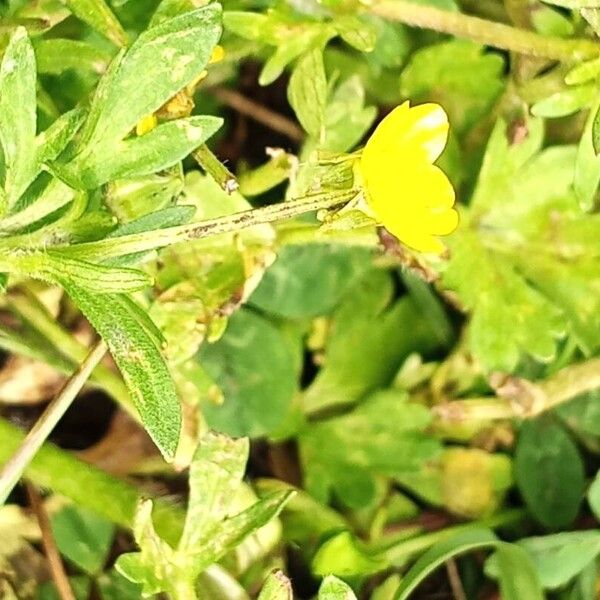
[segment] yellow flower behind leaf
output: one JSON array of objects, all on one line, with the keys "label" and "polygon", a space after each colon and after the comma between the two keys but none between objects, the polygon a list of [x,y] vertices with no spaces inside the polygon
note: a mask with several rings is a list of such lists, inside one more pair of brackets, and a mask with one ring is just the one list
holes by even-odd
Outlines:
[{"label": "yellow flower behind leaf", "polygon": [[441,169],[433,164],[445,147],[449,127],[447,115],[439,104],[423,104],[412,107],[406,102],[389,113],[378,126],[362,151],[359,168],[365,189],[367,203],[379,221],[395,236],[406,245],[421,252],[441,253],[445,248],[437,237],[451,233],[458,226],[458,212],[454,209],[455,195],[452,185]]}]

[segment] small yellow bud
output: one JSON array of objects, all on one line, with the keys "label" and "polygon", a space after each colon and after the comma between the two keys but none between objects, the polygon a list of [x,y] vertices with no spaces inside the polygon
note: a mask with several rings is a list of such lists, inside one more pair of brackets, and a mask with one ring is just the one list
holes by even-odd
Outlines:
[{"label": "small yellow bud", "polygon": [[216,45],[213,49],[211,55],[209,59],[208,64],[213,64],[222,61],[225,55],[225,49],[220,45]]},{"label": "small yellow bud", "polygon": [[141,136],[153,130],[157,125],[157,118],[155,114],[151,113],[139,121],[136,126],[136,135]]}]

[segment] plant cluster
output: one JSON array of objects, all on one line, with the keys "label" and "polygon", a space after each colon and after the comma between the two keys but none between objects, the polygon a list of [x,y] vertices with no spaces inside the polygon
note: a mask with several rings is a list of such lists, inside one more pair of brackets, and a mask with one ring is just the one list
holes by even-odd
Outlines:
[{"label": "plant cluster", "polygon": [[445,597],[460,600],[593,600],[598,597],[600,536],[600,264],[600,0],[174,0],[1,0],[0,13],[0,400],[0,597],[6,599],[339,600],[400,600]]}]

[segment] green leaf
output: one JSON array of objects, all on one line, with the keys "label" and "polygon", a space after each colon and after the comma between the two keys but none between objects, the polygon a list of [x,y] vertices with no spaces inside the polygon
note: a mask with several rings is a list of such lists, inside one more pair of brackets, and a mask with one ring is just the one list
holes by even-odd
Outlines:
[{"label": "green leaf", "polygon": [[61,167],[54,165],[54,171],[73,186],[88,189],[96,188],[109,181],[124,178],[133,178],[151,174],[169,168],[189,154],[193,150],[203,143],[219,129],[222,124],[222,119],[208,116],[195,116],[183,119],[179,119],[162,124],[143,136],[129,138],[116,143],[110,155],[102,154],[90,158],[82,163],[77,162]]},{"label": "green leaf", "polygon": [[[37,174],[35,150],[36,122],[36,69],[34,52],[25,28],[19,27],[11,38],[4,54],[0,68],[0,139],[3,148],[5,169],[4,184],[5,200],[9,208],[18,200]],[[4,212],[1,205],[0,212]]]},{"label": "green leaf", "polygon": [[389,384],[403,361],[411,352],[426,352],[436,347],[439,342],[435,333],[422,318],[418,306],[409,298],[404,298],[388,307],[393,289],[389,274],[379,271],[370,271],[348,290],[346,297],[334,314],[331,330],[325,346],[325,362],[315,379],[302,396],[303,408],[310,413],[329,407],[354,403],[371,391]]},{"label": "green leaf", "polygon": [[66,4],[73,14],[99,32],[112,42],[117,46],[122,47],[126,46],[128,42],[128,38],[122,26],[108,5],[104,0],[65,0]]},{"label": "green leaf", "polygon": [[587,499],[589,504],[592,511],[598,520],[600,513],[600,471],[598,471],[588,490],[587,495]]},{"label": "green leaf", "polygon": [[202,439],[194,456],[190,469],[189,481],[190,495],[184,530],[179,544],[179,548],[194,549],[200,546],[209,531],[230,514],[235,500],[235,494],[244,475],[249,449],[248,439],[244,438],[235,440],[223,435],[209,432]]},{"label": "green leaf", "polygon": [[212,50],[221,35],[221,9],[219,4],[215,3],[170,19],[142,33],[131,46],[125,54],[117,57],[99,85],[82,140],[83,148],[76,160],[83,165],[90,160],[92,164],[115,153],[113,145],[124,138],[142,118],[156,111],[168,100],[197,77],[207,64]]},{"label": "green leaf", "polygon": [[271,432],[280,425],[286,415],[296,388],[298,375],[291,349],[281,332],[267,320],[247,310],[241,310],[233,315],[222,339],[211,345],[203,345],[198,356],[201,365],[222,389],[225,402],[220,406],[204,403],[203,414],[211,427],[235,436],[246,435],[256,437]]},{"label": "green leaf", "polygon": [[451,124],[457,131],[462,132],[474,125],[489,110],[504,88],[504,81],[502,75],[504,68],[504,61],[500,56],[484,52],[483,47],[468,41],[452,40],[418,49],[412,56],[409,63],[402,72],[400,79],[402,96],[408,98],[414,103],[430,100],[434,100],[442,104],[449,115]]},{"label": "green leaf", "polygon": [[127,291],[136,291],[149,286],[153,280],[143,271],[129,268],[109,267],[70,258],[59,251],[36,252],[18,254],[9,252],[7,256],[5,252],[0,252],[0,266],[8,272],[29,276],[51,282],[78,286],[88,291],[104,294]]},{"label": "green leaf", "polygon": [[358,76],[353,76],[344,81],[335,89],[328,102],[325,111],[324,134],[320,146],[324,150],[341,153],[353,149],[372,125],[377,115],[377,110],[375,106],[365,106],[365,90]]},{"label": "green leaf", "polygon": [[420,558],[407,573],[401,583],[394,600],[407,600],[422,581],[451,558],[475,550],[493,547],[498,544],[498,540],[491,530],[474,528],[448,538],[434,545],[424,554]]},{"label": "green leaf", "polygon": [[383,570],[388,566],[385,560],[376,556],[373,556],[364,548],[360,544],[349,531],[344,531],[326,540],[318,549],[314,556],[311,564],[313,573],[323,576],[328,574],[332,574],[346,578],[368,576]]},{"label": "green leaf", "polygon": [[356,596],[350,587],[341,580],[332,575],[325,577],[319,589],[318,596],[318,600],[356,600]]},{"label": "green leaf", "polygon": [[138,600],[141,596],[141,590],[139,586],[125,578],[113,568],[106,573],[103,573],[96,579],[99,590],[100,590],[101,600]]},{"label": "green leaf", "polygon": [[147,325],[140,323],[139,309],[131,299],[123,295],[95,295],[74,284],[63,282],[67,292],[93,326],[105,340],[113,357],[123,376],[143,423],[149,434],[167,460],[172,460],[178,443],[181,419],[179,402],[169,371],[153,336],[148,331]]},{"label": "green leaf", "polygon": [[[520,540],[517,544],[527,555],[528,560],[532,565],[539,580],[544,589],[555,590],[563,587],[590,564],[594,561],[600,552],[600,533],[594,529],[590,531],[583,531],[565,532],[551,535],[527,538]],[[485,570],[488,575],[495,578],[499,578],[499,571],[498,556],[493,555],[486,561]]]},{"label": "green leaf", "polygon": [[594,137],[594,125],[596,121],[596,117],[600,109],[600,98],[598,98],[589,115],[578,146],[577,157],[575,165],[574,182],[574,190],[582,210],[589,211],[595,206],[597,190],[600,179],[600,156],[596,153]]},{"label": "green leaf", "polygon": [[582,459],[576,446],[564,429],[550,417],[546,417],[522,423],[515,455],[515,474],[518,487],[531,513],[545,527],[555,529],[568,526],[577,516],[581,503],[585,485],[585,477]]},{"label": "green leaf", "polygon": [[251,304],[262,310],[290,319],[299,319],[315,317],[329,313],[348,291],[371,265],[371,252],[365,249],[326,244],[309,244],[302,246],[284,246],[279,253],[277,259],[266,271],[259,285],[250,299]]},{"label": "green leaf", "polygon": [[577,396],[565,403],[557,406],[554,411],[565,424],[579,436],[584,436],[600,437],[600,390],[591,391]]},{"label": "green leaf", "polygon": [[322,138],[323,132],[325,109],[327,98],[327,82],[323,62],[323,56],[321,48],[316,48],[301,58],[293,70],[288,87],[288,97],[290,104],[294,110],[299,121],[308,134],[318,140]]},{"label": "green leaf", "polygon": [[114,533],[114,527],[112,523],[81,507],[70,505],[63,508],[51,517],[52,532],[60,553],[70,561],[89,575],[98,574],[102,569],[108,556]]},{"label": "green leaf", "polygon": [[293,600],[293,593],[290,580],[284,575],[282,571],[276,571],[269,574],[258,598],[258,600]]},{"label": "green leaf", "polygon": [[146,595],[164,591],[175,599],[190,600],[197,597],[193,593],[195,581],[200,574],[241,543],[247,536],[263,527],[276,516],[293,493],[289,491],[275,492],[235,515],[231,516],[242,481],[248,453],[248,439],[234,440],[221,435],[209,433],[203,437],[192,462],[190,478],[190,499],[184,532],[176,549],[172,548],[157,535],[152,523],[150,502],[143,502],[138,509],[134,534],[141,551],[121,556],[117,562],[117,569],[131,580],[142,584]]},{"label": "green leaf", "polygon": [[565,8],[575,9],[588,8],[593,8],[600,7],[600,0],[541,0],[547,4],[549,4]]},{"label": "green leaf", "polygon": [[522,354],[529,353],[538,360],[548,362],[554,357],[557,338],[565,331],[561,311],[516,272],[511,262],[500,254],[487,250],[477,237],[470,232],[464,231],[451,243],[452,258],[443,277],[446,286],[457,292],[465,307],[472,312],[468,333],[469,344],[473,353],[488,370],[497,369],[510,372],[515,368]]},{"label": "green leaf", "polygon": [[87,42],[78,40],[55,38],[51,39],[39,39],[34,42],[35,55],[38,73],[51,74],[57,75],[68,69],[78,69],[88,71],[99,75],[104,73],[111,59],[111,55]]},{"label": "green leaf", "polygon": [[396,390],[382,390],[362,402],[357,408],[345,415],[313,423],[302,430],[298,437],[300,456],[305,476],[305,485],[310,494],[322,502],[327,502],[332,491],[336,492],[340,500],[348,506],[355,508],[369,505],[374,497],[375,488],[374,479],[377,475],[390,477],[401,481],[408,474],[416,473],[440,454],[441,447],[438,441],[426,435],[425,431],[431,420],[430,412],[424,407],[408,401],[404,393]]},{"label": "green leaf", "polygon": [[600,154],[600,107],[596,112],[593,120],[592,129],[592,142],[595,153],[598,155]]},{"label": "green leaf", "polygon": [[532,560],[527,552],[519,546],[514,544],[500,543],[496,552],[497,556],[501,595],[503,600],[521,600],[525,598],[529,600],[545,600],[541,585]]},{"label": "green leaf", "polygon": [[531,108],[531,112],[535,117],[552,118],[557,118],[567,116],[586,108],[592,103],[597,94],[597,87],[594,83],[566,89],[556,93],[535,103]]}]

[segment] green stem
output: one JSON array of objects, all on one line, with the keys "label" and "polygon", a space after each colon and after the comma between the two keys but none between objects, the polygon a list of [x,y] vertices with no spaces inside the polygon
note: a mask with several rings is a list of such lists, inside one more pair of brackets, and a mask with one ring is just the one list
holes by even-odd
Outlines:
[{"label": "green stem", "polygon": [[205,143],[192,153],[194,158],[207,174],[212,177],[225,192],[230,194],[239,189],[239,185],[237,179],[217,157],[213,153]]},{"label": "green stem", "polygon": [[546,36],[518,28],[455,12],[448,11],[403,0],[381,0],[370,7],[370,12],[387,19],[404,23],[411,26],[428,29],[462,38],[466,38],[478,43],[526,55],[562,61],[573,61],[600,55],[600,46],[591,40],[583,39],[565,39]]},{"label": "green stem", "polygon": [[[148,496],[132,485],[80,460],[71,454],[50,443],[44,443],[25,471],[26,477],[40,487],[47,488],[70,499],[78,505],[88,508],[112,522],[125,528],[131,529],[137,505],[142,498]],[[154,501],[153,519],[158,533],[169,543],[174,546],[177,542],[181,534],[186,513],[173,503],[156,497]],[[22,431],[0,417],[0,463],[8,461],[25,439]]]},{"label": "green stem", "polygon": [[518,418],[523,419],[532,418],[572,399],[577,396],[600,388],[600,358],[595,358],[590,360],[563,368],[544,381],[536,382],[510,376],[492,382],[496,389],[497,397],[458,400],[438,405],[433,409],[437,418],[443,423],[465,423],[473,421],[488,421]]},{"label": "green stem", "polygon": [[258,225],[291,218],[306,213],[334,207],[344,204],[358,194],[356,189],[342,192],[315,194],[299,200],[285,202],[245,211],[213,219],[157,230],[64,247],[56,247],[69,255],[83,260],[96,261],[103,261],[120,256],[152,250],[178,243],[226,233],[235,233],[242,229]]}]

